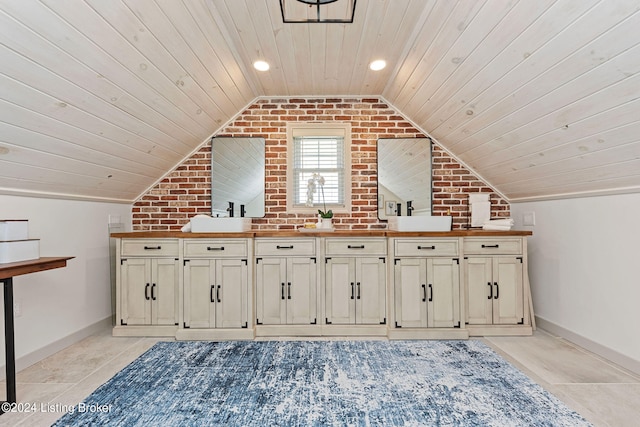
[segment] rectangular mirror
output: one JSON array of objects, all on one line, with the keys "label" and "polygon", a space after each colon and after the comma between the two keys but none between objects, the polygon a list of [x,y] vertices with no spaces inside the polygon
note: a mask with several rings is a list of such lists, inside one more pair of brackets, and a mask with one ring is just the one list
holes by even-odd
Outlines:
[{"label": "rectangular mirror", "polygon": [[214,137],[211,142],[211,201],[213,217],[241,217],[263,217],[265,213],[265,138],[231,137]]},{"label": "rectangular mirror", "polygon": [[[412,207],[410,215],[431,215],[432,179],[431,140],[427,138],[405,138],[403,139],[379,139],[377,143],[378,175],[378,218],[383,220],[400,215],[404,216],[408,215],[408,206]],[[401,208],[398,213],[398,204]]]}]

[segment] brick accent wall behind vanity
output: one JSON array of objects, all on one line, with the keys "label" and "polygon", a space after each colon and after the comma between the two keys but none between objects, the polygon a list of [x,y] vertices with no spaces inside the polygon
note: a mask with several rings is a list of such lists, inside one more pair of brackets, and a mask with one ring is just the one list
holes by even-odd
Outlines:
[{"label": "brick accent wall behind vanity", "polygon": [[[263,137],[266,141],[266,214],[264,218],[253,219],[253,227],[261,229],[294,229],[314,216],[286,213],[286,179],[287,157],[286,125],[287,121],[314,122],[350,122],[352,129],[352,212],[348,214],[335,214],[333,222],[335,227],[341,229],[386,229],[386,222],[377,220],[377,198],[376,143],[379,138],[401,138],[425,136],[401,115],[377,98],[275,98],[258,100],[235,119],[216,136],[240,136]],[[209,142],[133,204],[132,210],[133,231],[178,230],[197,214],[210,214],[211,159]],[[492,217],[509,217],[510,205],[434,143],[433,152],[433,215],[445,215],[448,211],[453,217],[453,229],[465,228],[468,222],[468,192],[491,192]]]}]

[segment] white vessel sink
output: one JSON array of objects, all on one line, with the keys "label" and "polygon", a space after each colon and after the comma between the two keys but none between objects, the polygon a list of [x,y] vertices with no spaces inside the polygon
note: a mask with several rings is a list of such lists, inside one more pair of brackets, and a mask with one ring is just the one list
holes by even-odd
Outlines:
[{"label": "white vessel sink", "polygon": [[408,216],[390,217],[388,221],[389,229],[395,231],[450,231],[452,223],[452,216],[420,216]]},{"label": "white vessel sink", "polygon": [[191,227],[191,232],[240,232],[249,231],[251,228],[251,218],[241,217],[213,217],[202,215],[198,215],[190,219]]}]

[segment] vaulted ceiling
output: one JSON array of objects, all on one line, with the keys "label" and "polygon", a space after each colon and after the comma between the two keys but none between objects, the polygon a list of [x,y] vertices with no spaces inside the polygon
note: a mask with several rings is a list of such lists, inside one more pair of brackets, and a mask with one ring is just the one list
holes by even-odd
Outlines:
[{"label": "vaulted ceiling", "polygon": [[[0,192],[7,194],[32,194],[132,202],[260,96],[379,96],[512,201],[582,195],[640,191],[640,2],[630,0],[358,0],[353,24],[283,24],[278,0],[3,0],[0,4]],[[260,58],[272,64],[269,72],[255,71],[251,64]],[[388,66],[380,72],[370,71],[367,64],[382,57]]]}]

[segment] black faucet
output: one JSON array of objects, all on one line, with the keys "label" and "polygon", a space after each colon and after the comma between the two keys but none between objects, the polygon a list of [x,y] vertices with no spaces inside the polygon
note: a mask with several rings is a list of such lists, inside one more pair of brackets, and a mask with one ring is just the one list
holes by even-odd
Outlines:
[{"label": "black faucet", "polygon": [[246,212],[245,210],[245,206],[246,205],[242,204],[240,206],[240,217],[245,217]]},{"label": "black faucet", "polygon": [[402,207],[401,203],[397,203],[396,206],[396,214],[397,216],[401,216],[402,211]]},{"label": "black faucet", "polygon": [[412,205],[412,201],[407,201],[407,216],[412,216],[412,212],[414,209],[414,207]]},{"label": "black faucet", "polygon": [[230,201],[229,202],[229,208],[228,206],[227,210],[229,214],[229,217],[234,217],[234,203]]}]

